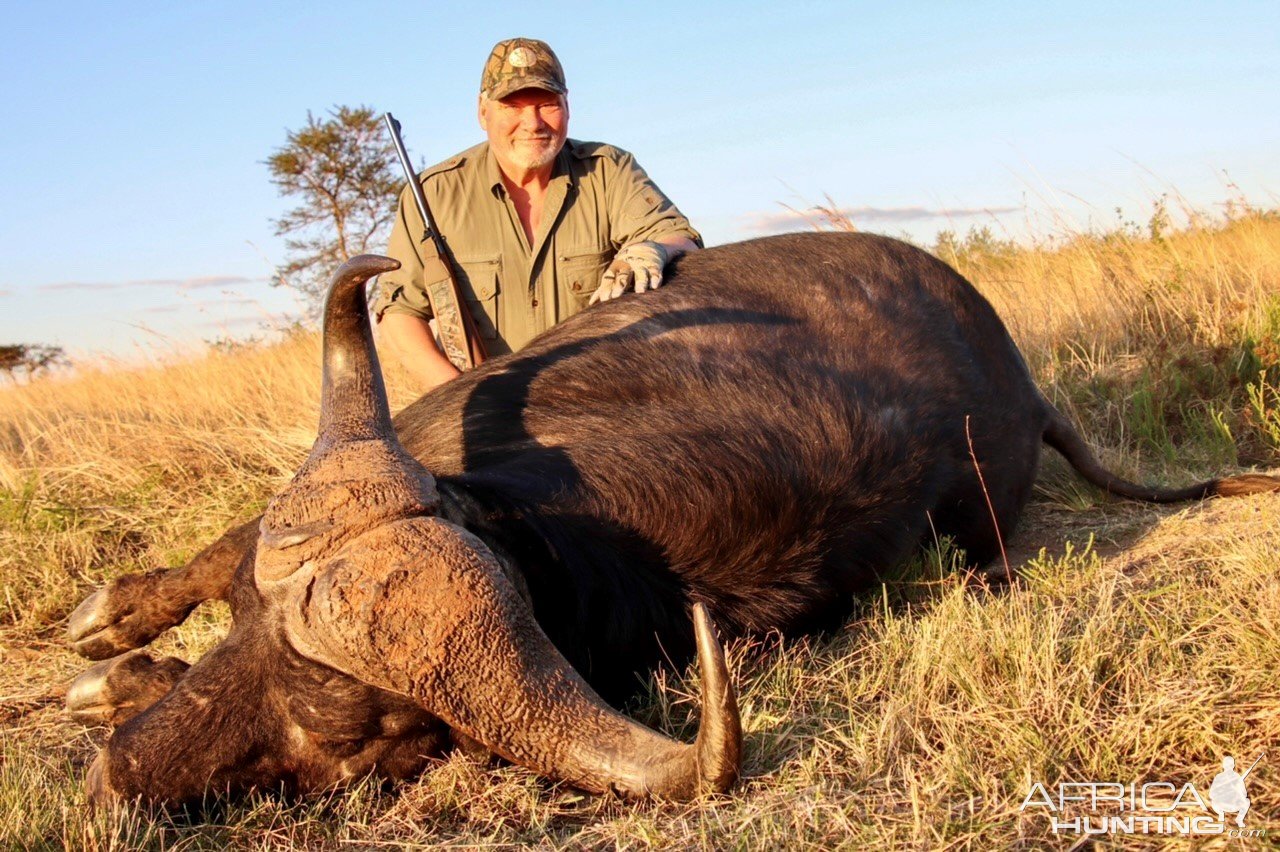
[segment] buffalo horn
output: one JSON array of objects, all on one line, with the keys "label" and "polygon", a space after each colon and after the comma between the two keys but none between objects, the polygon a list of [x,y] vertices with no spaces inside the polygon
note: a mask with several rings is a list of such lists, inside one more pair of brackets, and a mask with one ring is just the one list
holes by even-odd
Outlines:
[{"label": "buffalo horn", "polygon": [[334,275],[325,305],[324,322],[322,407],[317,448],[343,440],[384,439],[393,434],[388,403],[371,331],[364,285],[373,276],[400,268],[399,261],[376,255],[359,255],[345,262]]},{"label": "buffalo horn", "polygon": [[349,544],[350,556],[341,556],[318,572],[308,592],[286,623],[291,644],[304,654],[372,684],[407,695],[431,713],[504,758],[589,791],[683,800],[727,790],[736,780],[740,764],[741,728],[736,701],[724,657],[709,617],[701,603],[693,606],[693,619],[702,677],[703,722],[695,744],[684,744],[657,733],[611,708],[564,658],[536,622],[533,612],[485,545],[470,534],[437,518],[417,518],[379,527]]}]

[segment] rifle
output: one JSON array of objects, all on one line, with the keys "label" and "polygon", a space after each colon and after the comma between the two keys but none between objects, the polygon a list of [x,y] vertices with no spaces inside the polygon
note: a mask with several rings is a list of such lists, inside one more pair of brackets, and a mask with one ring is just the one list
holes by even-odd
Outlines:
[{"label": "rifle", "polygon": [[472,315],[464,306],[443,239],[436,225],[400,134],[400,123],[387,111],[384,118],[417,207],[424,223],[424,231],[421,241],[424,248],[424,282],[440,282],[429,287],[427,292],[436,320],[445,356],[462,371],[483,363],[487,355],[482,339],[478,335]]}]

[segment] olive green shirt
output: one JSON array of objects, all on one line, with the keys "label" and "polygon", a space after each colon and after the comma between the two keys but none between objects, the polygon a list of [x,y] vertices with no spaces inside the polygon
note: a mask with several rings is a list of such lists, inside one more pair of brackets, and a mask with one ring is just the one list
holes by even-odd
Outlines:
[{"label": "olive green shirt", "polygon": [[[456,279],[491,356],[518,350],[535,336],[586,307],[615,251],[630,243],[675,235],[686,237],[701,245],[701,237],[626,151],[605,144],[568,140],[557,158],[538,230],[530,247],[515,208],[504,187],[498,165],[486,141],[419,174],[432,215],[443,235]],[[401,196],[387,254],[401,262],[400,269],[380,275],[380,292],[373,308],[379,321],[385,313],[405,313],[429,320],[433,314],[425,291],[433,282],[423,282],[422,245],[423,223],[407,185]]]}]

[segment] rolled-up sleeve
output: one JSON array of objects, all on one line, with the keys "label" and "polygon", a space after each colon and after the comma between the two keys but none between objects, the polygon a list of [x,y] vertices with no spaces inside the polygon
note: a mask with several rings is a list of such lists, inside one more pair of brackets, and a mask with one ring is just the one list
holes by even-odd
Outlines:
[{"label": "rolled-up sleeve", "polygon": [[701,235],[693,228],[689,221],[649,177],[629,152],[619,151],[618,159],[609,161],[615,174],[609,176],[608,202],[610,207],[611,237],[615,248],[636,242],[671,236],[685,236],[701,247],[703,243]]},{"label": "rolled-up sleeve", "polygon": [[378,294],[373,307],[375,317],[379,322],[386,313],[403,313],[426,319],[433,318],[423,279],[423,263],[419,253],[417,235],[423,234],[423,222],[412,201],[408,185],[401,194],[397,214],[387,248],[387,255],[401,263],[400,269],[381,274],[378,280]]}]

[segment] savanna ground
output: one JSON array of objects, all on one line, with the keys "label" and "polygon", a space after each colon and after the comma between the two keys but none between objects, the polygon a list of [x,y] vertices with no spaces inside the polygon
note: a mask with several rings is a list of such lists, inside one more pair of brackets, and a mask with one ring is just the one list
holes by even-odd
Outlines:
[{"label": "savanna ground", "polygon": [[[313,439],[318,401],[318,339],[303,333],[276,345],[217,349],[203,358],[133,371],[81,369],[79,375],[0,391],[0,846],[24,848],[294,848],[465,846],[774,848],[779,847],[1066,847],[1075,838],[1051,835],[1043,808],[1019,811],[1032,783],[1108,780],[1208,785],[1225,753],[1244,764],[1268,752],[1249,779],[1251,828],[1280,828],[1280,494],[1159,508],[1114,501],[1082,485],[1051,452],[1008,558],[1020,577],[1008,588],[989,587],[959,571],[945,541],[904,570],[835,635],[785,643],[766,637],[731,648],[746,731],[744,780],[729,796],[692,805],[626,804],[552,785],[517,767],[485,767],[459,754],[415,781],[384,790],[369,784],[298,803],[267,794],[222,804],[199,816],[88,812],[80,787],[83,771],[107,733],[74,725],[60,711],[66,685],[88,665],[62,644],[66,617],[83,595],[115,575],[183,562],[233,522],[250,516],[294,473]],[[1174,230],[1162,201],[1147,222],[1011,245],[982,230],[942,239],[934,250],[976,282],[1004,317],[1047,395],[1079,424],[1113,470],[1148,481],[1179,485],[1225,471],[1280,466],[1280,215],[1239,205]],[[697,727],[692,682],[660,672],[634,714],[665,732],[689,739]],[[156,644],[159,651],[194,659],[218,640],[228,626],[225,605],[206,605]],[[409,401],[406,381],[392,374],[393,405]],[[1157,846],[1159,839],[1137,837],[1124,846]]]}]

